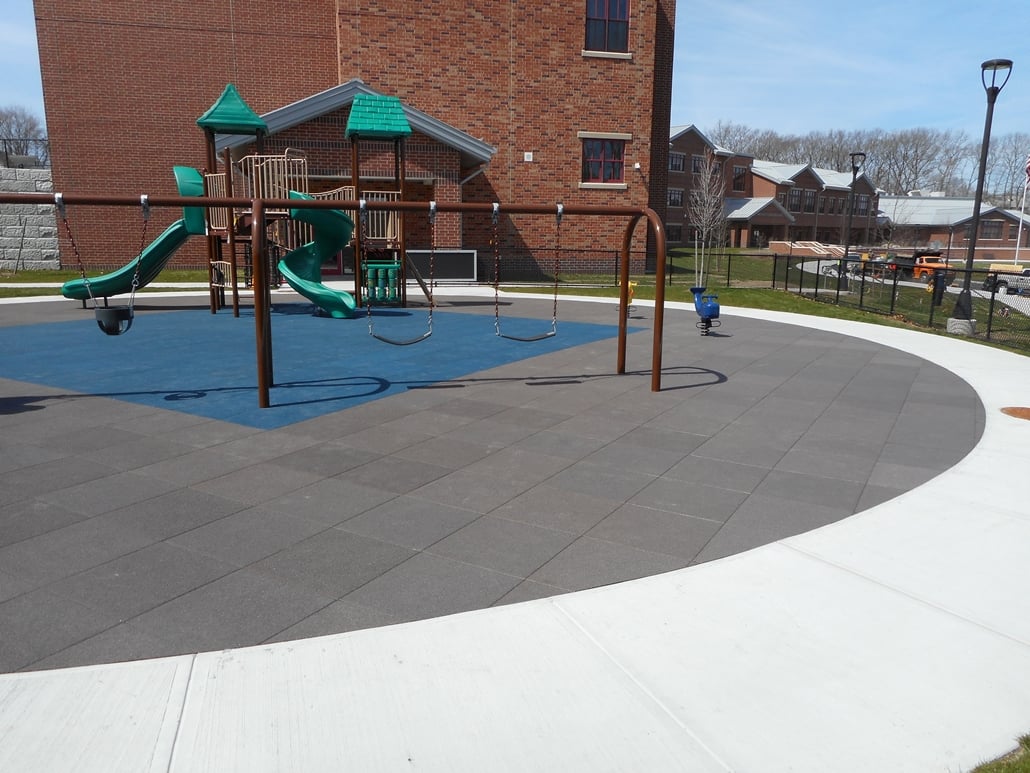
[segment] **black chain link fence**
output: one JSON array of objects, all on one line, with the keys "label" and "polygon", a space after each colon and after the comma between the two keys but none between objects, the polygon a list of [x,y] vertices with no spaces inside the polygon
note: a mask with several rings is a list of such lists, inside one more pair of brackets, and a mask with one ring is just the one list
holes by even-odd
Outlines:
[{"label": "black chain link fence", "polygon": [[962,264],[951,263],[947,271],[939,270],[918,280],[913,278],[910,270],[894,263],[877,261],[843,261],[839,259],[777,255],[772,257],[772,286],[820,301],[891,316],[924,328],[947,331],[949,318],[955,317],[955,303],[968,277],[975,326],[972,337],[1030,353],[1030,277],[1021,277],[1019,267],[1013,266],[1012,272],[977,268],[967,271]]}]

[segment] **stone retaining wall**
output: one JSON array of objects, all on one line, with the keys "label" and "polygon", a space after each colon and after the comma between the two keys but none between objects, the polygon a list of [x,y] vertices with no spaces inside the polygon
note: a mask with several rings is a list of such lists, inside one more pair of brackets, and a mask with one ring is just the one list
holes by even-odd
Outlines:
[{"label": "stone retaining wall", "polygon": [[[50,205],[23,205],[5,204],[0,206],[0,270],[49,269],[55,270],[60,268],[58,233],[54,207]],[[0,191],[22,193],[53,192],[51,169],[36,169],[0,167]]]}]

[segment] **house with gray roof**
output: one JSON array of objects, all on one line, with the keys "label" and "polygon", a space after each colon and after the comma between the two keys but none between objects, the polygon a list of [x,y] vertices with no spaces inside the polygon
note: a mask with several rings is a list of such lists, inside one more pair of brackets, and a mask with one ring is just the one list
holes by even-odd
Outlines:
[{"label": "house with gray roof", "polygon": [[[903,248],[941,250],[947,257],[960,258],[967,256],[975,201],[971,198],[936,196],[891,196],[883,195],[879,197],[878,227],[883,241],[893,246]],[[985,262],[1012,262],[1016,257],[1018,243],[1020,259],[1030,259],[1030,219],[1019,211],[982,203],[974,259]]]}]

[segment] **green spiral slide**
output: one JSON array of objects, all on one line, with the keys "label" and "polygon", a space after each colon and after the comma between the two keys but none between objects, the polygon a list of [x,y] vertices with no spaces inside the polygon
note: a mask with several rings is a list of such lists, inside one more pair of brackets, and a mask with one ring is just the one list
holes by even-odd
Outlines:
[{"label": "green spiral slide", "polygon": [[[336,210],[303,208],[290,210],[290,217],[313,226],[314,240],[289,253],[280,260],[278,269],[289,285],[297,292],[334,318],[350,318],[355,316],[359,310],[352,295],[346,292],[333,290],[321,282],[321,266],[349,243],[354,227],[353,221],[344,211]],[[296,199],[309,199],[313,197],[291,190],[288,197]]]},{"label": "green spiral slide", "polygon": [[[87,284],[85,279],[70,280],[62,286],[62,294],[67,298],[84,301],[90,298],[104,298],[130,292],[138,261],[139,267],[139,287],[145,286],[155,279],[179,247],[183,245],[190,235],[203,235],[205,231],[205,216],[203,207],[185,207],[183,218],[174,222],[156,239],[144,249],[140,256],[116,271],[90,279]],[[199,171],[191,167],[177,166],[173,168],[180,196],[203,196],[203,177]]]}]

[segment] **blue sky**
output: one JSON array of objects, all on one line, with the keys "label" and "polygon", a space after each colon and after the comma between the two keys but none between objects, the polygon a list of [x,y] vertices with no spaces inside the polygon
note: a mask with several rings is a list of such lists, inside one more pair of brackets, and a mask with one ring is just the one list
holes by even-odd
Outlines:
[{"label": "blue sky", "polygon": [[[672,125],[693,124],[707,130],[721,120],[790,135],[822,130],[934,128],[966,131],[975,140],[982,135],[986,104],[978,67],[985,59],[1008,58],[1016,61],[1011,79],[999,98],[994,117],[993,135],[1030,131],[1030,55],[1023,56],[1030,27],[1030,2],[1014,0],[1003,10],[969,0],[866,0],[859,4],[820,0],[678,0]],[[43,109],[31,0],[0,0],[0,106],[21,106],[42,117]]]}]

